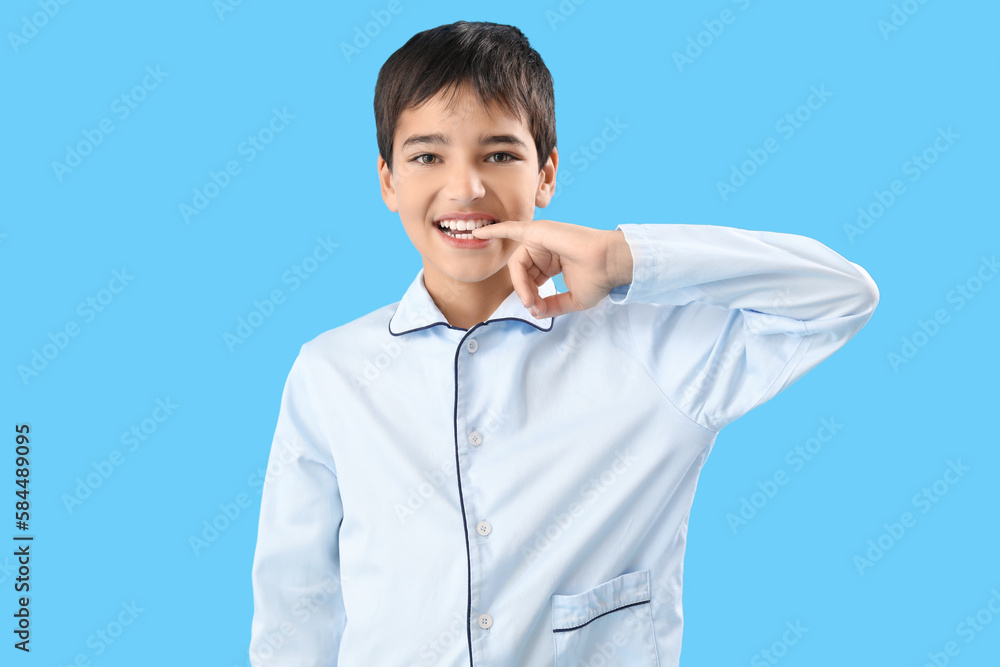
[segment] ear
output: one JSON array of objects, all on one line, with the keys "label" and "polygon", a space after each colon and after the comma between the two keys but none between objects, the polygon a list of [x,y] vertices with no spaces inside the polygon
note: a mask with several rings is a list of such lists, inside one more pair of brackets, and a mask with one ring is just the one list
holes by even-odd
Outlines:
[{"label": "ear", "polygon": [[547,207],[555,191],[556,179],[556,174],[559,160],[557,148],[553,148],[539,174],[535,200],[535,205],[542,208]]},{"label": "ear", "polygon": [[382,198],[389,210],[393,212],[398,212],[393,175],[383,157],[379,153],[377,163]]}]

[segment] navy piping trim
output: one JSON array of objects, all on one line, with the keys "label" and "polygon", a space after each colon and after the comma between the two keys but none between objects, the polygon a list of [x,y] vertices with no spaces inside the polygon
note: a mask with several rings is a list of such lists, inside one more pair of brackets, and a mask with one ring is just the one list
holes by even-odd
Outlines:
[{"label": "navy piping trim", "polygon": [[553,632],[563,632],[575,630],[583,627],[597,619],[605,615],[613,612],[622,609],[643,604],[649,604],[651,600],[647,599],[647,600],[627,604],[604,612],[582,624],[577,626],[566,628],[553,629]]},{"label": "navy piping trim", "polygon": [[445,322],[438,322],[423,326],[399,332],[400,333],[393,332],[391,328],[392,318],[388,321],[387,328],[390,334],[394,336],[400,336],[405,334],[423,330],[436,326],[444,326],[450,329],[469,332],[473,331],[476,327],[493,322],[510,321],[519,321],[530,325],[541,331],[546,332],[551,330],[556,315],[545,319],[549,319],[549,324],[548,328],[543,328],[527,320],[516,317],[511,317],[492,319],[486,321],[478,324],[469,330],[465,330],[451,325]]},{"label": "navy piping trim", "polygon": [[456,472],[465,539],[467,555],[467,580],[468,584],[467,611],[467,621],[466,625],[470,662],[470,667],[473,665],[472,635],[471,628],[471,549],[462,488],[458,441],[457,424],[458,376],[458,362],[461,349],[461,343],[456,348],[453,371],[454,375],[453,426],[456,463]]}]

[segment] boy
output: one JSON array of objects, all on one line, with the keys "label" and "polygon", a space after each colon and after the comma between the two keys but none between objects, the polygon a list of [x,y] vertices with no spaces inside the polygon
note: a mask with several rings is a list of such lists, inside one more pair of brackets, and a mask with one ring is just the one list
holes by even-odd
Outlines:
[{"label": "boy", "polygon": [[[722,427],[778,393],[845,343],[870,319],[879,297],[869,274],[821,244],[802,236],[696,225],[620,224],[612,231],[532,218],[552,197],[558,163],[551,74],[520,31],[508,25],[456,22],[417,34],[385,62],[374,93],[382,196],[422,256],[423,266],[401,300],[323,334],[302,346],[284,389],[263,497],[252,579],[255,605],[250,650],[252,664],[287,667],[620,665],[634,667],[678,665],[682,630],[682,570],[688,517],[699,473]],[[558,295],[551,277],[561,272],[569,291]]]}]

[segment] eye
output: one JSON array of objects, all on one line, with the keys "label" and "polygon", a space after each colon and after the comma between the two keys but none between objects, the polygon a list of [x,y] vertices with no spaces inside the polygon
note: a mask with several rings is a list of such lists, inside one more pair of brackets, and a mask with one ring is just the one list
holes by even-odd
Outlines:
[{"label": "eye", "polygon": [[498,152],[491,155],[491,157],[500,156],[505,156],[509,159],[499,160],[494,161],[502,164],[504,163],[508,163],[516,161],[516,157],[509,153],[503,152]]},{"label": "eye", "polygon": [[437,159],[437,156],[430,154],[421,154],[412,159],[411,162],[416,162],[422,165],[429,165],[434,163],[432,162],[427,162],[422,159],[428,157],[432,158]]}]

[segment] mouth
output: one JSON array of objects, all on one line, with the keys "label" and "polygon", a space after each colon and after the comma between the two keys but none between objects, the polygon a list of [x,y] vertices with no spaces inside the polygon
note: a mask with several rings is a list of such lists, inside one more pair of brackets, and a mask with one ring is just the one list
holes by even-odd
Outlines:
[{"label": "mouth", "polygon": [[435,222],[435,225],[447,236],[458,239],[475,239],[471,231],[497,222],[496,220],[490,219],[463,220],[451,219],[445,219]]}]

